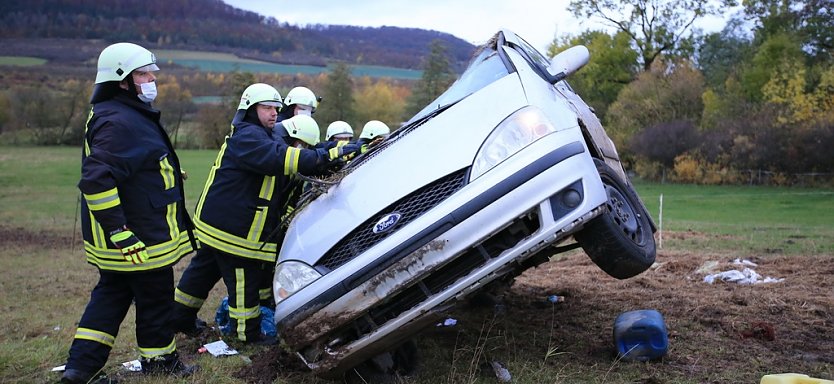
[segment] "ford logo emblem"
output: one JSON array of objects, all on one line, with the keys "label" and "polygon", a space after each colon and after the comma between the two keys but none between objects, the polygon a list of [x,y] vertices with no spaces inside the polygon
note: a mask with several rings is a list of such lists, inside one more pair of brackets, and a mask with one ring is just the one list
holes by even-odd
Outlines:
[{"label": "ford logo emblem", "polygon": [[402,216],[400,213],[391,213],[381,218],[373,227],[372,231],[376,234],[382,233],[387,231],[394,227],[398,222]]}]

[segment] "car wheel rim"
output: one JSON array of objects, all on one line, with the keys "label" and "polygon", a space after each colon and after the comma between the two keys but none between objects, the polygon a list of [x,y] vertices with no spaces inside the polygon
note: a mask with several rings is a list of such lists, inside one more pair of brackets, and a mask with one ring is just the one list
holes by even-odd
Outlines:
[{"label": "car wheel rim", "polygon": [[637,220],[637,216],[633,209],[623,194],[616,189],[610,186],[606,186],[608,198],[607,203],[610,215],[615,222],[624,233],[635,242],[638,242],[639,224]]}]

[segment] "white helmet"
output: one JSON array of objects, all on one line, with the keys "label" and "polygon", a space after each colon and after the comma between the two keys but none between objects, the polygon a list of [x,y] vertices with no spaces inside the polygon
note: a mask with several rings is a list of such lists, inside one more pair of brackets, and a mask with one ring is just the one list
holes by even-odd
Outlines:
[{"label": "white helmet", "polygon": [[330,123],[326,132],[326,138],[328,141],[332,141],[334,136],[341,135],[350,136],[348,139],[352,138],[354,134],[352,127],[346,122],[340,120]]},{"label": "white helmet", "polygon": [[389,134],[390,130],[388,126],[384,123],[378,120],[372,120],[367,122],[364,126],[359,138],[371,140],[379,136],[384,136]]},{"label": "white helmet", "polygon": [[289,106],[294,104],[310,106],[313,112],[315,111],[318,105],[318,100],[313,92],[309,89],[302,86],[291,88],[291,90],[287,93],[285,100],[285,105]]},{"label": "white helmet", "polygon": [[238,110],[246,110],[253,105],[258,103],[271,106],[278,107],[281,105],[281,97],[278,91],[273,87],[267,84],[261,83],[256,83],[247,87],[242,94]]},{"label": "white helmet", "polygon": [[131,43],[116,43],[107,47],[101,52],[98,60],[95,84],[113,81],[123,81],[131,72],[140,68],[145,71],[158,71],[155,55],[148,50],[138,45]]},{"label": "white helmet", "polygon": [[287,132],[292,137],[300,140],[311,146],[313,146],[319,143],[320,133],[319,127],[316,121],[312,117],[305,115],[297,115],[282,121],[282,123]]}]

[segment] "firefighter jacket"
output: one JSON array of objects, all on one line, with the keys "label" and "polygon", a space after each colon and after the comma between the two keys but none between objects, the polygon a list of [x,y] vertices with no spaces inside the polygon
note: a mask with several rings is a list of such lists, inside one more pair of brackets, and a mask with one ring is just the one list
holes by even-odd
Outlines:
[{"label": "firefighter jacket", "polygon": [[[88,117],[82,154],[81,178],[78,186],[82,193],[82,231],[87,261],[103,270],[119,272],[139,272],[171,266],[197,246],[192,230],[193,226],[184,204],[184,194],[179,161],[171,143],[160,123],[160,113],[124,90],[111,99],[95,103]],[[126,260],[120,251],[109,241],[109,233],[126,225],[146,246],[149,258],[146,263],[136,264]]]},{"label": "firefighter jacket", "polygon": [[195,213],[195,225],[200,243],[234,256],[275,263],[278,247],[277,241],[281,238],[277,228],[286,210],[286,204],[293,190],[301,184],[295,174],[312,175],[320,173],[320,167],[326,162],[327,150],[301,149],[288,146],[288,138],[280,125],[273,130],[268,130],[252,118],[240,119],[240,110],[232,125],[232,133],[227,136],[211,169]]}]

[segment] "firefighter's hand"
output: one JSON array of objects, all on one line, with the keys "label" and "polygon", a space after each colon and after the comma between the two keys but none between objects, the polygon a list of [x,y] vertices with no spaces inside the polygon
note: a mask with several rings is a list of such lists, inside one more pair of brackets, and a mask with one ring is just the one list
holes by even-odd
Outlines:
[{"label": "firefighter's hand", "polygon": [[361,145],[352,143],[343,145],[333,148],[329,152],[331,162],[338,159],[343,159],[348,160],[352,158],[357,154],[367,152],[367,145]]},{"label": "firefighter's hand", "polygon": [[148,256],[145,244],[135,236],[136,235],[125,226],[110,233],[110,240],[121,252],[126,260],[131,262],[134,264],[140,264],[145,262],[148,260]]}]

